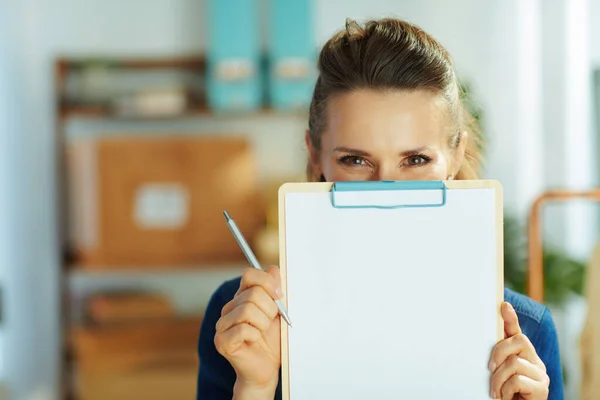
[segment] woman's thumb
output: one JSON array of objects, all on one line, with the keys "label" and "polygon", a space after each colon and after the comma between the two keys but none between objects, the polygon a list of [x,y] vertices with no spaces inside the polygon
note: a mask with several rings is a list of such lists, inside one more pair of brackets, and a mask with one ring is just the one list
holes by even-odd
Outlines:
[{"label": "woman's thumb", "polygon": [[504,325],[505,335],[508,338],[521,333],[521,330],[516,312],[510,303],[504,302],[501,310],[504,321]]},{"label": "woman's thumb", "polygon": [[268,274],[274,278],[276,286],[276,292],[278,296],[278,298],[282,298],[283,294],[281,280],[280,270],[278,266],[273,265],[273,266],[268,267],[266,271]]}]

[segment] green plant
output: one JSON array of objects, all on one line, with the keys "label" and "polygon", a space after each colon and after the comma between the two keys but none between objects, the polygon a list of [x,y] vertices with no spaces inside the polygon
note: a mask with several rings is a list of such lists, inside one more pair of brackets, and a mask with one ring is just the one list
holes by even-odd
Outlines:
[{"label": "green plant", "polygon": [[[570,293],[583,294],[585,274],[585,265],[580,262],[569,257],[563,252],[552,246],[546,244],[543,250],[544,282],[544,298],[546,303],[553,304],[561,304]],[[504,264],[505,286],[521,293],[526,293],[527,257],[527,250],[524,229],[516,218],[510,214],[505,216],[504,227]]]},{"label": "green plant", "polygon": [[473,118],[482,126],[483,124],[483,118],[484,114],[483,109],[475,97],[472,90],[472,85],[467,79],[461,78],[458,83],[459,87],[459,91],[460,97],[464,106],[470,113]]},{"label": "green plant", "polygon": [[520,293],[525,293],[526,289],[526,245],[522,229],[517,219],[509,214],[505,212],[504,225],[504,266],[505,286]]},{"label": "green plant", "polygon": [[459,88],[459,95],[463,105],[473,119],[476,126],[481,132],[481,140],[479,149],[483,154],[486,139],[484,125],[484,111],[473,92],[471,84],[467,79],[460,78],[458,82]]},{"label": "green plant", "polygon": [[570,293],[575,293],[583,296],[585,276],[585,265],[579,261],[569,258],[562,252],[550,249],[545,251],[543,256],[544,274],[545,302],[556,304],[563,302]]}]

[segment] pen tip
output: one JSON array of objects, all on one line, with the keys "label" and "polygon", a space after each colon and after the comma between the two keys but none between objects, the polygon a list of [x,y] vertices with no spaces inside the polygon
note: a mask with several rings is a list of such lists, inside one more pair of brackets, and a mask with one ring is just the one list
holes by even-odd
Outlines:
[{"label": "pen tip", "polygon": [[224,215],[227,221],[229,221],[231,219],[228,213],[226,212],[228,211],[223,211],[223,215]]}]

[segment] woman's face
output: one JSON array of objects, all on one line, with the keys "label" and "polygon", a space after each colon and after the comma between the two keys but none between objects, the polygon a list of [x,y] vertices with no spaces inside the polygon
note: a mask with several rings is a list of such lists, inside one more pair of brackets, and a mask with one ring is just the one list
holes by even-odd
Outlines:
[{"label": "woman's face", "polygon": [[462,146],[466,141],[463,136],[459,149],[450,150],[448,141],[451,122],[448,118],[447,105],[443,99],[427,91],[384,91],[358,90],[328,99],[326,127],[321,139],[321,150],[317,151],[313,148],[307,134],[307,142],[311,156],[311,161],[317,173],[323,175],[327,181],[406,180],[444,180],[457,172],[464,153]]}]

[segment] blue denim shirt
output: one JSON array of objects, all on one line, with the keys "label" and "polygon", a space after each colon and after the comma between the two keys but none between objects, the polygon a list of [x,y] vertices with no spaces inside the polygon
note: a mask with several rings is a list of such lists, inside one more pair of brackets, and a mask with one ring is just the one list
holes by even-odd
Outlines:
[{"label": "blue denim shirt", "polygon": [[[200,331],[198,346],[198,352],[200,363],[197,386],[197,400],[230,400],[233,395],[233,389],[236,377],[235,372],[227,360],[217,352],[214,344],[215,326],[221,315],[221,308],[233,298],[240,284],[240,277],[226,282],[214,293],[208,305]],[[546,306],[536,303],[527,297],[505,288],[504,294],[505,301],[509,302],[516,310],[523,333],[529,338],[546,367],[551,382],[548,400],[563,400],[563,382],[557,335],[550,311]],[[281,400],[281,379],[274,399]]]}]

